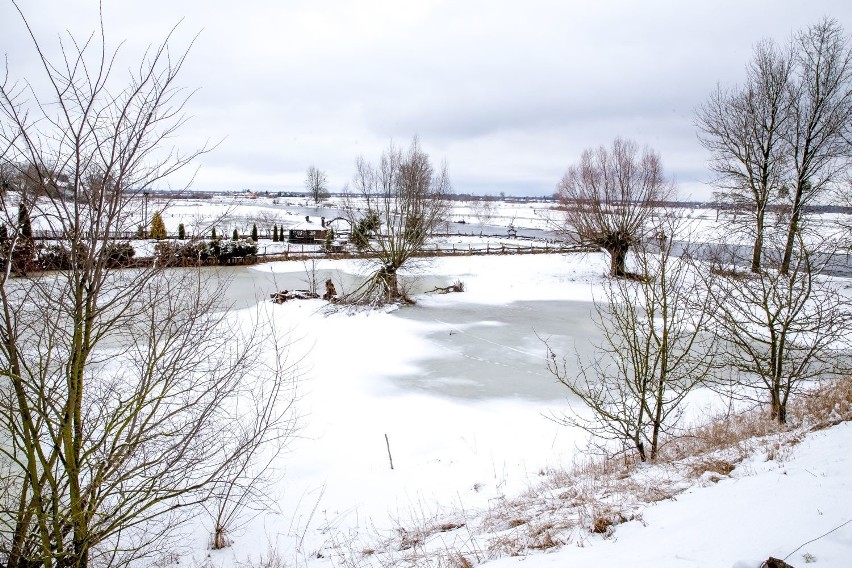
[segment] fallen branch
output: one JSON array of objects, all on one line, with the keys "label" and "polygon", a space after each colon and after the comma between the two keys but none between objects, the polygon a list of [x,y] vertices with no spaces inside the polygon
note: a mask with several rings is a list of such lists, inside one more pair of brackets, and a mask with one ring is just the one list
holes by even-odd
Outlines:
[{"label": "fallen branch", "polygon": [[318,294],[305,290],[295,290],[291,291],[287,290],[283,290],[269,295],[274,303],[281,304],[289,300],[298,300],[315,299],[320,298]]},{"label": "fallen branch", "polygon": [[436,293],[445,294],[453,292],[464,292],[464,284],[461,282],[457,282],[449,286],[443,287],[437,287],[425,293]]}]

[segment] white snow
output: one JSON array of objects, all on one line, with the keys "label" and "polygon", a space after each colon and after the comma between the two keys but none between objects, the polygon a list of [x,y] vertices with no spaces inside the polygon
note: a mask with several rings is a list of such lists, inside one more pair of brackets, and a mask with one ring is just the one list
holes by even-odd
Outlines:
[{"label": "white snow", "polygon": [[632,521],[617,527],[613,538],[593,540],[583,547],[570,546],[549,554],[520,559],[505,559],[485,564],[490,568],[571,566],[575,568],[630,565],[637,568],[684,567],[706,567],[756,568],[770,556],[783,559],[795,567],[811,562],[821,568],[844,568],[852,565],[852,459],[845,450],[852,444],[852,424],[844,423],[830,429],[809,434],[792,452],[788,458],[778,461],[757,455],[740,464],[728,478],[706,487],[696,487],[670,500],[649,507],[643,512],[642,521]]},{"label": "white snow", "polygon": [[[195,534],[194,559],[226,567],[263,558],[274,548],[288,566],[318,567],[372,564],[362,548],[377,545],[377,535],[396,535],[399,527],[413,527],[440,519],[472,518],[503,497],[513,497],[541,482],[541,473],[571,465],[576,459],[584,437],[546,418],[567,408],[563,395],[541,396],[524,381],[548,381],[534,321],[505,323],[500,318],[524,299],[555,307],[562,302],[590,302],[608,266],[602,254],[445,257],[435,260],[428,270],[448,282],[464,281],[464,294],[417,295],[418,306],[381,312],[325,313],[322,301],[291,302],[271,308],[277,323],[293,330],[293,356],[305,356],[301,381],[303,430],[282,459],[282,476],[274,497],[278,509],[261,513],[233,532],[233,546],[220,551],[208,551],[209,521]],[[612,537],[589,536],[576,543],[523,557],[492,560],[486,566],[639,566],[670,567],[689,566],[758,567],[768,556],[785,557],[801,544],[852,519],[852,463],[843,448],[852,447],[852,426],[846,424],[807,436],[783,461],[767,461],[764,455],[743,461],[728,478],[647,507],[639,520],[616,526]],[[821,567],[852,567],[852,527],[851,523],[794,553],[788,561],[796,567],[812,559]],[[453,394],[483,378],[465,376],[461,360],[472,357],[488,377],[518,381],[517,396],[457,396]],[[304,272],[304,264],[286,261],[243,269],[265,282],[264,277],[292,278]],[[474,310],[474,321],[460,325],[431,316],[430,314]],[[321,261],[318,269],[357,272],[357,263]],[[349,549],[349,563],[328,556]],[[565,321],[566,334],[587,322]],[[450,360],[454,365],[434,371],[441,360]],[[395,468],[390,470],[387,442]]]},{"label": "white snow", "polygon": [[[304,281],[305,265],[299,262],[273,263],[235,269],[234,296],[246,326],[255,318],[255,308],[242,308],[257,302],[284,329],[291,329],[291,360],[301,359],[299,412],[303,429],[280,460],[280,480],[269,497],[274,506],[261,512],[247,511],[243,520],[231,529],[232,547],[217,551],[208,550],[212,520],[200,517],[186,545],[190,564],[229,567],[257,563],[274,549],[288,567],[370,566],[371,558],[360,554],[379,535],[435,519],[472,518],[504,497],[513,497],[541,482],[542,473],[574,464],[585,437],[546,418],[567,409],[567,400],[546,371],[539,324],[523,302],[535,303],[538,310],[561,309],[571,302],[591,304],[609,266],[602,254],[443,257],[432,262],[420,290],[460,280],[466,285],[464,294],[417,295],[418,305],[393,311],[326,313],[322,300],[270,305],[267,297],[283,282]],[[779,462],[758,454],[742,463],[726,478],[647,507],[639,520],[618,525],[611,537],[589,536],[569,545],[519,558],[503,558],[483,564],[490,567],[611,566],[757,568],[769,555],[785,558],[796,567],[812,562],[819,568],[852,567],[852,522],[852,492],[852,426],[848,423],[808,435]],[[223,199],[175,204],[164,218],[171,232],[183,221],[189,233],[205,232],[213,219],[226,237],[234,226],[244,231],[260,218],[289,228],[305,218],[288,210],[288,206],[309,207],[307,203],[259,199],[248,202]],[[550,228],[551,204],[500,203],[490,224],[538,229]],[[568,347],[588,341],[589,318],[576,318],[551,333]],[[320,260],[316,268],[341,283],[360,269],[357,262]],[[718,238],[711,210],[696,210],[692,215],[700,239],[710,243]],[[469,205],[458,204],[452,218],[473,221]],[[349,547],[353,555],[348,565],[328,557]],[[447,240],[463,247],[477,244],[475,236]],[[501,382],[501,389],[489,389],[487,381]],[[445,315],[468,314],[464,322]],[[840,528],[796,550],[802,544]]]}]

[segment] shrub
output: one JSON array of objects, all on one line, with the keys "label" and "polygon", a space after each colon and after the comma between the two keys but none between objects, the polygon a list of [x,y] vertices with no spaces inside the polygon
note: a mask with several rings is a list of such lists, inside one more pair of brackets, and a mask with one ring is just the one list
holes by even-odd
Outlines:
[{"label": "shrub", "polygon": [[64,244],[48,244],[41,248],[38,252],[36,261],[38,266],[41,270],[62,270],[70,268],[71,264],[71,258],[70,251]]},{"label": "shrub", "polygon": [[242,258],[247,256],[256,255],[258,248],[256,243],[249,239],[235,239],[230,241],[226,241],[219,244],[217,258],[219,262],[226,261],[232,258]]},{"label": "shrub", "polygon": [[110,242],[105,245],[106,261],[109,267],[113,268],[120,267],[126,267],[135,255],[135,250],[130,242],[124,241],[122,242]]}]

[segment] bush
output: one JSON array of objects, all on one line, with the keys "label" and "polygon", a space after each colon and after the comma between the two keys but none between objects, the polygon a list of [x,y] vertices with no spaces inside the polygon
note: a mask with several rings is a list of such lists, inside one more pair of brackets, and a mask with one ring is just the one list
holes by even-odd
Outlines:
[{"label": "bush", "polygon": [[71,267],[71,256],[70,251],[64,244],[48,244],[41,248],[38,252],[36,261],[38,266],[41,270],[64,270]]},{"label": "bush", "polygon": [[258,250],[256,243],[249,239],[238,239],[236,240],[226,241],[219,244],[217,258],[220,263],[233,258],[242,258],[248,256],[255,255]]},{"label": "bush", "polygon": [[183,265],[192,264],[202,259],[200,254],[202,245],[196,242],[181,243],[179,242],[169,242],[158,242],[155,246],[155,256],[160,263],[168,265]]},{"label": "bush", "polygon": [[128,266],[135,255],[135,250],[130,242],[125,241],[121,242],[109,242],[105,245],[106,261],[110,268],[123,267]]}]

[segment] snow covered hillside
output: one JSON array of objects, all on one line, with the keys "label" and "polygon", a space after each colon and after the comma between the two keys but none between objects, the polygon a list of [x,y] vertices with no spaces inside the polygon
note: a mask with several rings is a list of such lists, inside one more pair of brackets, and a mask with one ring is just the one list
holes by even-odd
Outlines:
[{"label": "snow covered hillside", "polygon": [[[623,518],[607,521],[599,534],[594,534],[595,508],[563,510],[560,485],[565,474],[586,463],[584,436],[547,418],[568,408],[567,393],[546,370],[543,337],[563,349],[589,349],[597,338],[590,314],[608,265],[602,254],[443,257],[433,262],[419,288],[426,291],[438,282],[464,281],[465,293],[443,295],[417,294],[415,306],[380,312],[327,312],[320,300],[270,305],[267,294],[304,280],[306,265],[297,262],[265,264],[238,270],[232,293],[244,306],[255,301],[291,332],[291,358],[303,357],[300,406],[303,430],[280,461],[280,481],[269,499],[274,506],[247,512],[229,530],[232,547],[210,551],[211,519],[200,518],[188,542],[191,562],[213,566],[264,565],[319,567],[344,566],[611,566],[623,564],[660,567],[701,566],[758,567],[769,555],[787,559],[794,567],[809,561],[828,568],[852,566],[852,524],[841,526],[852,518],[852,462],[842,449],[852,445],[852,428],[846,423],[777,445],[747,445],[732,466],[715,474],[684,474],[684,464],[640,469],[637,475],[657,497],[642,500],[619,489],[599,497]],[[354,261],[321,261],[315,268],[340,283],[360,269]],[[709,392],[700,392],[688,412],[696,419],[723,403]],[[795,552],[796,547],[837,527],[841,528]],[[581,494],[595,494],[595,483],[587,482]],[[250,322],[254,308],[244,308],[241,317]]]}]

